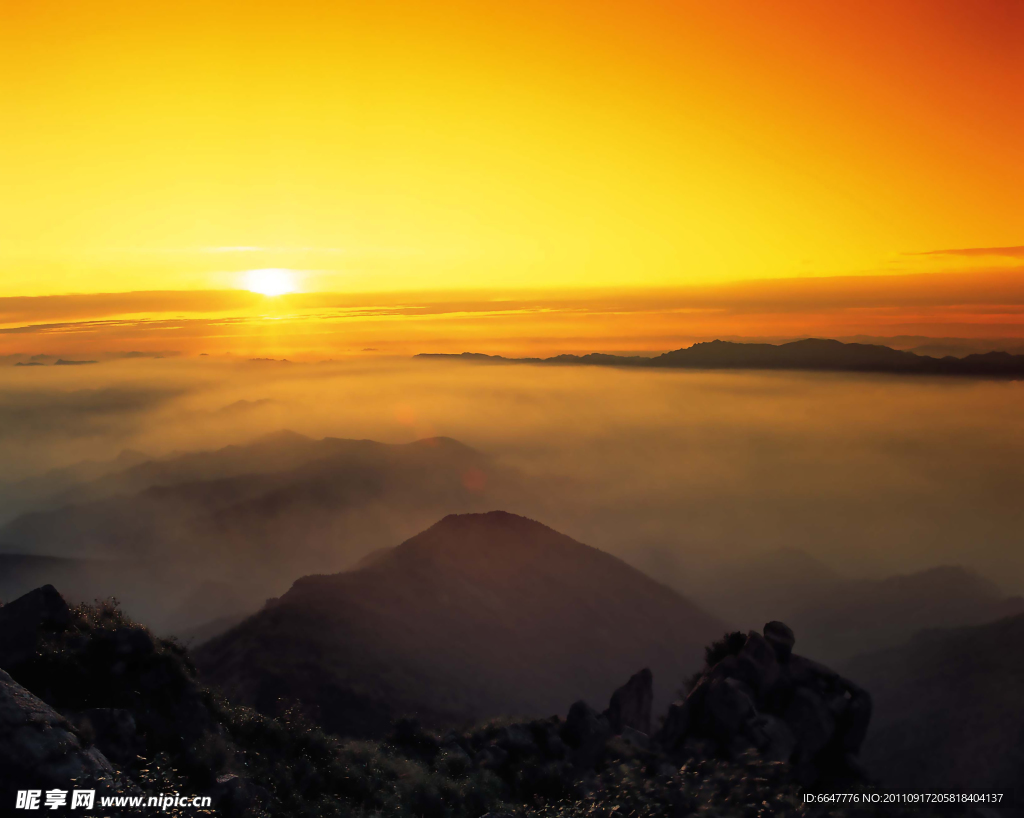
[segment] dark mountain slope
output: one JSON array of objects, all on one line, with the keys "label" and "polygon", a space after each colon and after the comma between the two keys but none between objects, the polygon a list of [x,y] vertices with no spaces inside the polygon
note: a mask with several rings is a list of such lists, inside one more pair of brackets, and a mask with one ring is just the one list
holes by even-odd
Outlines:
[{"label": "dark mountain slope", "polygon": [[595,353],[581,356],[564,354],[545,359],[535,358],[512,359],[475,353],[449,354],[424,354],[416,357],[463,360],[488,363],[532,363],[566,365],[596,365],[659,368],[821,370],[827,371],[1024,378],[1024,356],[1000,352],[969,355],[963,358],[952,357],[934,358],[878,345],[842,342],[829,339],[805,339],[779,345],[731,342],[716,340],[697,344],[650,358],[635,356],[621,356]]},{"label": "dark mountain slope", "polygon": [[605,701],[616,685],[638,667],[649,666],[660,683],[659,704],[667,702],[676,684],[701,664],[701,646],[722,632],[722,624],[674,592],[609,555],[579,543],[536,522],[504,512],[452,515],[358,570],[331,576],[304,576],[283,597],[236,628],[197,649],[197,660],[208,677],[238,699],[271,713],[293,701],[300,701],[334,732],[367,736],[383,730],[396,713],[413,712],[435,724],[506,713],[545,714],[562,711],[576,698]]},{"label": "dark mountain slope", "polygon": [[1001,792],[1017,807],[1024,801],[1024,643],[1024,614],[981,626],[924,632],[904,646],[856,658],[847,668],[873,695],[875,708],[872,727],[864,747],[863,758],[869,769],[875,772],[886,786],[921,791]]}]

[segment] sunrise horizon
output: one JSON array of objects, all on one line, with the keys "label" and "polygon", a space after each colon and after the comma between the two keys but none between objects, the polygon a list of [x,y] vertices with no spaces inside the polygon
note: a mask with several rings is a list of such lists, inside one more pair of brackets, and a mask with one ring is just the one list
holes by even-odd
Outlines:
[{"label": "sunrise horizon", "polygon": [[516,0],[0,0],[0,813],[245,818],[1024,818],[1024,0]]}]

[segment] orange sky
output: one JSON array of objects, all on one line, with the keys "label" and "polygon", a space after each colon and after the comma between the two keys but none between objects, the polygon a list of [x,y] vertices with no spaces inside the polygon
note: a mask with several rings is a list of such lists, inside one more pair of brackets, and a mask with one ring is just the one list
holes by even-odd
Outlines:
[{"label": "orange sky", "polygon": [[[1024,7],[1018,0],[930,0],[723,2],[344,2],[0,2],[0,297],[180,290],[215,291],[243,287],[250,268],[287,268],[303,291],[340,293],[698,287],[761,279],[947,272],[979,275],[1021,268],[1024,225]],[[945,327],[912,311],[888,324]],[[196,295],[208,313],[219,297]]]}]

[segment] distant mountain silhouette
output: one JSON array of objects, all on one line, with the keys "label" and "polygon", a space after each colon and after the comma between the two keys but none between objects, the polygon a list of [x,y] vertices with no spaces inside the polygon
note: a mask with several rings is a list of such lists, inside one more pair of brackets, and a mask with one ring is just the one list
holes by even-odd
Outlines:
[{"label": "distant mountain silhouette", "polygon": [[[0,482],[0,523],[20,512],[56,507],[70,501],[64,498],[80,496],[86,485],[96,486],[101,479],[110,475],[123,474],[133,466],[151,459],[146,454],[125,448],[115,458],[106,461],[86,460],[62,467],[48,470],[42,474],[16,481]],[[133,487],[137,491],[141,487],[136,482]],[[123,486],[132,485],[128,481],[124,481]]]},{"label": "distant mountain silhouette", "polygon": [[805,633],[805,643],[825,662],[836,662],[865,651],[899,644],[924,628],[968,626],[991,622],[1008,615],[1024,612],[1024,598],[1006,597],[994,583],[960,566],[939,566],[910,574],[893,576],[877,580],[847,580],[832,587],[827,597],[794,604],[790,620]]},{"label": "distant mountain silhouette", "polygon": [[300,701],[329,729],[350,735],[372,735],[385,730],[394,716],[412,712],[429,723],[440,724],[501,714],[550,714],[564,711],[577,698],[603,702],[635,667],[650,667],[661,686],[656,698],[663,707],[685,676],[701,666],[703,645],[723,632],[723,624],[676,593],[610,555],[581,544],[537,522],[505,512],[451,515],[357,570],[333,575],[303,577],[285,594],[239,626],[201,646],[195,654],[202,671],[233,698],[271,713]]},{"label": "distant mountain silhouette", "polygon": [[1024,598],[1006,596],[995,583],[961,566],[940,566],[904,575],[875,579],[847,578],[799,549],[785,548],[738,560],[694,578],[683,557],[658,554],[636,564],[687,594],[706,609],[735,624],[781,619],[801,634],[801,643],[810,654],[828,663],[845,661],[858,654],[899,645],[924,628],[978,625],[1024,611]]},{"label": "distant mountain silhouette", "polygon": [[859,657],[846,667],[872,694],[875,707],[872,726],[863,750],[863,760],[886,787],[923,791],[1002,792],[1008,804],[1019,808],[1024,802],[1024,651],[1024,615],[1015,615],[987,625],[925,632],[900,647]]},{"label": "distant mountain silhouette", "polygon": [[88,486],[77,486],[57,499],[77,503],[125,493],[135,493],[154,486],[164,486],[242,476],[268,474],[296,468],[318,459],[326,458],[337,452],[336,439],[328,438],[318,441],[289,430],[279,430],[262,436],[244,445],[230,445],[211,451],[180,453],[164,458],[147,458],[123,470],[107,475]]},{"label": "distant mountain silhouette", "polygon": [[488,363],[519,363],[645,367],[650,368],[810,370],[935,375],[947,375],[1024,378],[1024,356],[1000,352],[974,354],[961,358],[952,357],[934,358],[879,345],[848,343],[826,339],[806,339],[783,344],[743,343],[715,340],[668,352],[655,357],[621,356],[596,353],[581,356],[565,354],[547,358],[508,358],[477,353],[447,354],[425,353],[415,357],[460,360]]},{"label": "distant mountain silhouette", "polygon": [[[78,595],[82,588],[114,593],[160,631],[179,626],[191,629],[203,623],[183,620],[177,613],[200,581],[230,581],[236,590],[237,609],[212,611],[210,619],[258,609],[268,596],[280,595],[300,575],[338,571],[352,566],[369,551],[404,539],[449,512],[481,511],[493,506],[492,496],[510,497],[529,489],[515,473],[497,466],[486,456],[449,438],[432,438],[408,444],[385,444],[366,440],[312,439],[286,431],[259,439],[250,445],[148,461],[67,490],[63,507],[21,515],[0,529],[0,552],[112,561],[136,578],[127,582],[77,582],[65,572],[55,584],[72,599],[94,599],[96,594]],[[30,583],[14,589],[23,594]]]}]

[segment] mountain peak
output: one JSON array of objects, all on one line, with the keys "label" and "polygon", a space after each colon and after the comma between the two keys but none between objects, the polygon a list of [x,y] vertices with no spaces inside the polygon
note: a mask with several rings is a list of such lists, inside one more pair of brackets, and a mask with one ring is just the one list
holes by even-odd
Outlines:
[{"label": "mountain peak", "polygon": [[549,532],[558,536],[564,536],[544,524],[527,517],[502,510],[494,510],[486,512],[476,513],[449,514],[433,525],[426,531],[463,531],[477,529],[490,529],[501,528],[522,531],[532,530],[538,532]]},{"label": "mountain peak", "polygon": [[[668,683],[659,695],[665,704],[674,684],[699,667],[704,645],[722,631],[725,625],[673,591],[617,559],[524,516],[497,510],[473,514],[452,514],[353,572],[303,577],[275,604],[199,650],[199,661],[211,678],[248,702],[272,709],[281,698],[314,702],[334,730],[354,735],[385,727],[397,709],[439,722],[488,717],[504,713],[556,713],[578,698],[605,701],[622,677],[647,666]],[[311,657],[323,657],[311,676]],[[273,669],[263,659],[273,655]]]},{"label": "mountain peak", "polygon": [[471,573],[478,578],[502,571],[551,573],[572,564],[603,565],[606,571],[613,565],[627,568],[619,559],[579,542],[535,520],[502,510],[494,510],[483,513],[449,514],[429,528],[392,549],[389,558],[378,563],[378,567],[420,564],[424,561],[447,564],[460,573]]}]

